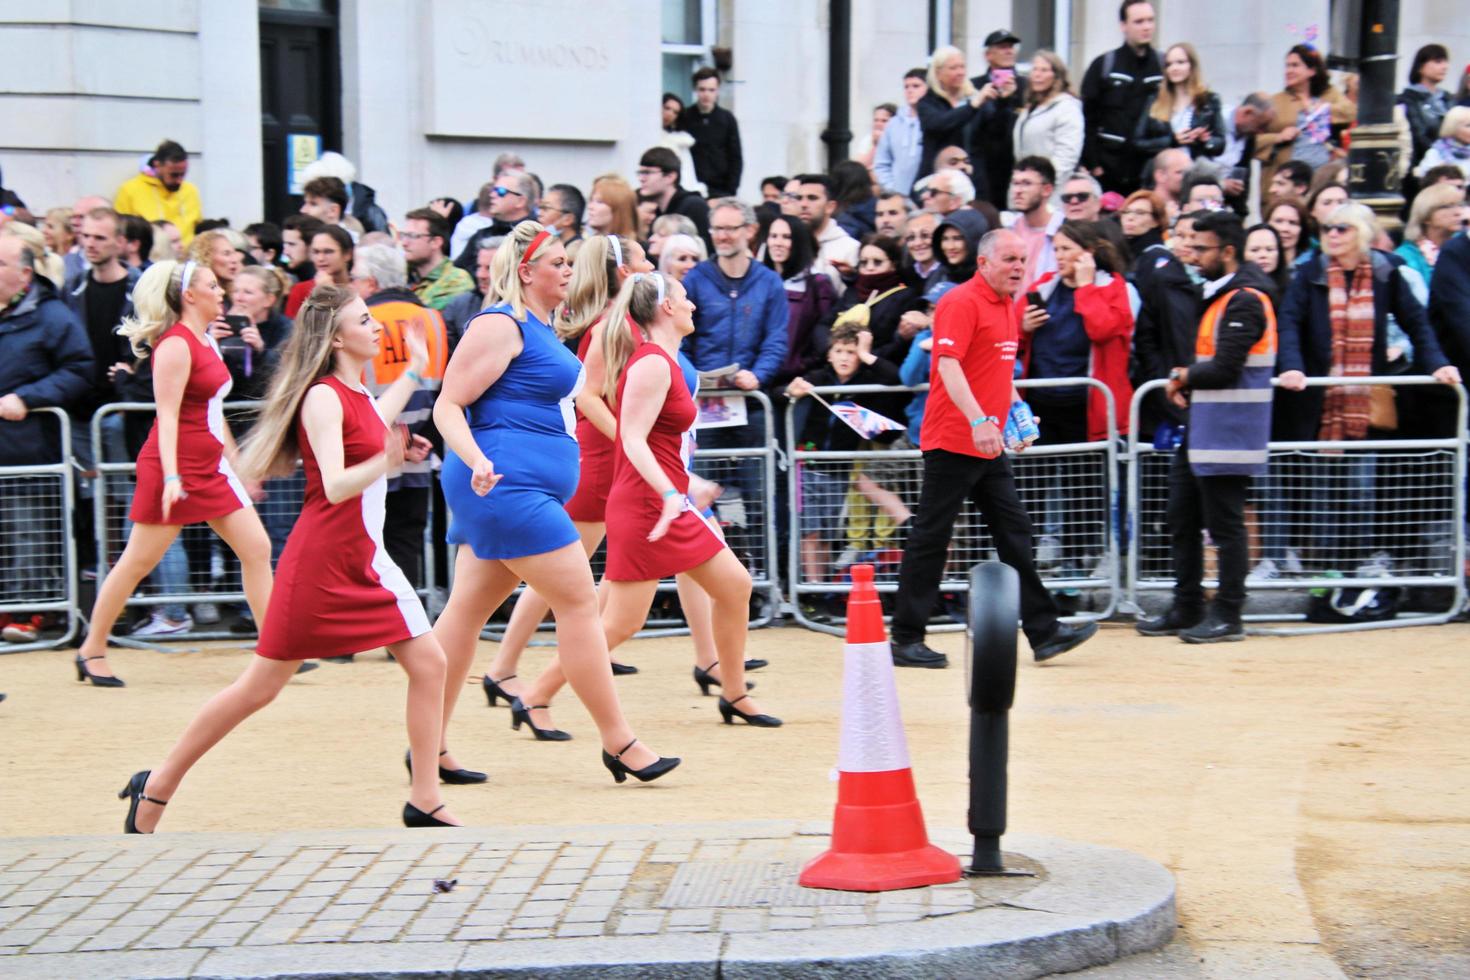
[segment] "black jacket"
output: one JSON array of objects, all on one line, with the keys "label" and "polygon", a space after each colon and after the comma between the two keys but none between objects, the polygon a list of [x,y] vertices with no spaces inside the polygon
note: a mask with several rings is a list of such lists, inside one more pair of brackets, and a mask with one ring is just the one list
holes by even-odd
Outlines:
[{"label": "black jacket", "polygon": [[700,111],[696,103],[682,110],[676,127],[692,135],[695,141],[690,153],[698,180],[705,184],[711,198],[732,195],[737,191],[743,170],[743,159],[738,124],[732,112],[717,105],[707,114]]},{"label": "black jacket", "polygon": [[[23,300],[0,314],[0,395],[16,394],[30,410],[57,406],[71,412],[90,399],[92,392],[93,355],[91,344],[80,321],[63,305],[50,281],[37,275]],[[52,463],[60,461],[60,437],[55,423],[48,414],[34,414],[19,422],[0,421],[0,465],[23,465]]]},{"label": "black jacket", "polygon": [[[984,196],[997,207],[1003,209],[1009,206],[1007,198],[1010,177],[1014,164],[1013,130],[1017,115],[1024,105],[1029,89],[1029,79],[1016,71],[1016,90],[1010,97],[990,99],[981,107],[971,128],[969,150],[977,177],[983,179],[986,190]],[[991,71],[970,79],[973,85],[978,89],[991,82]]]},{"label": "black jacket", "polygon": [[1463,231],[1454,236],[1441,248],[1432,279],[1427,312],[1428,318],[1445,353],[1465,377],[1470,377],[1470,237]]},{"label": "black jacket", "polygon": [[387,232],[389,223],[387,215],[383,208],[375,203],[375,189],[354,181],[350,187],[350,213],[363,225],[365,232]]},{"label": "black jacket", "polygon": [[706,199],[694,191],[677,186],[667,208],[660,214],[678,214],[687,217],[693,222],[700,237],[713,255],[713,244],[709,229],[709,208]]},{"label": "black jacket", "polygon": [[[481,242],[489,238],[508,235],[516,226],[496,218],[491,225],[480,229],[473,234],[459,255],[454,259],[454,265],[474,276]],[[520,221],[534,220],[528,216]]]},{"label": "black jacket", "polygon": [[[1218,94],[1206,91],[1196,101],[1194,108],[1193,126],[1206,128],[1210,133],[1206,140],[1189,144],[1187,148],[1193,159],[1217,157],[1225,150],[1226,136],[1223,115]],[[1170,122],[1157,120],[1146,110],[1140,118],[1134,134],[1134,145],[1137,152],[1151,155],[1179,145]]]},{"label": "black jacket", "polygon": [[1266,328],[1265,307],[1258,296],[1244,290],[1252,289],[1264,294],[1274,307],[1276,290],[1270,278],[1252,262],[1241,263],[1236,274],[1203,303],[1207,306],[1217,297],[1232,290],[1239,290],[1229,301],[1215,325],[1215,353],[1210,360],[1192,364],[1189,369],[1188,383],[1190,388],[1217,389],[1233,387],[1238,383],[1250,350],[1261,338]]},{"label": "black jacket", "polygon": [[[1165,378],[1173,367],[1191,365],[1194,360],[1195,339],[1202,310],[1200,292],[1179,259],[1162,244],[1145,246],[1134,261],[1131,278],[1139,294],[1141,303],[1134,330],[1132,376],[1135,388],[1147,381]],[[1183,423],[1186,413],[1167,401],[1160,389],[1144,397],[1141,416],[1142,434],[1150,433],[1164,420]]]},{"label": "black jacket", "polygon": [[[873,334],[872,353],[896,366],[902,363],[911,344],[911,339],[902,338],[897,331],[904,313],[924,309],[926,305],[919,291],[911,286],[906,286],[901,290],[878,301],[869,310],[869,332]],[[857,288],[849,288],[826,316],[826,325],[828,329],[841,313],[861,304],[857,297]]]},{"label": "black jacket", "polygon": [[1163,79],[1159,52],[1151,47],[1140,53],[1126,44],[1099,56],[1090,64],[1082,81],[1081,96],[1084,105],[1085,137],[1082,161],[1086,167],[1103,167],[1106,171],[1104,183],[1110,189],[1136,185],[1143,155],[1128,144],[1141,118],[1146,114]]},{"label": "black jacket", "polygon": [[915,106],[923,137],[921,157],[916,179],[929,175],[933,172],[935,158],[939,150],[951,145],[966,147],[970,146],[969,129],[978,112],[967,99],[952,107],[946,98],[931,90]]},{"label": "black jacket", "polygon": [[[800,443],[813,443],[819,451],[845,452],[857,449],[864,441],[858,433],[828,410],[813,401],[810,405],[799,438]],[[877,385],[900,386],[901,382],[897,367],[880,357],[870,365],[859,364],[857,371],[845,382],[839,380],[830,365],[825,365],[805,375],[805,380],[817,387],[844,385]],[[894,420],[902,421],[904,410],[910,396],[907,392],[858,394],[849,397],[823,396],[826,401],[849,401]],[[894,431],[881,434],[874,441],[884,443],[893,442],[901,433]]]},{"label": "black jacket", "polygon": [[1437,100],[1428,92],[1410,85],[1397,95],[1396,103],[1403,106],[1412,139],[1412,150],[1411,169],[1417,166],[1426,152],[1439,138],[1439,130],[1445,113],[1451,105],[1449,97],[1441,91],[1436,93],[1442,100],[1438,106],[1434,104]]}]

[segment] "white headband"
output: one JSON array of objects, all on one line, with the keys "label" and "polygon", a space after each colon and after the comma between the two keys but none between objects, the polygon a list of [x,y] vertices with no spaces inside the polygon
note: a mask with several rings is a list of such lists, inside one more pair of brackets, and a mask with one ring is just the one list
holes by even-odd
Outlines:
[{"label": "white headband", "polygon": [[633,277],[635,282],[645,279],[650,279],[655,282],[657,293],[657,304],[662,305],[666,298],[666,291],[663,276],[658,273],[638,273]]},{"label": "white headband", "polygon": [[180,297],[188,286],[197,267],[197,263],[193,259],[189,259],[183,264],[180,282]]},{"label": "white headband", "polygon": [[624,264],[623,254],[620,241],[618,237],[614,235],[608,235],[607,238],[613,251],[615,259],[615,265],[621,268]]}]

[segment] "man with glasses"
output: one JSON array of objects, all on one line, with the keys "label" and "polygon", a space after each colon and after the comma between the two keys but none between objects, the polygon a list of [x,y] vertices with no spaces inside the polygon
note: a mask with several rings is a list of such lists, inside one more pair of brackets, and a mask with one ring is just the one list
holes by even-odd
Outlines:
[{"label": "man with glasses", "polygon": [[488,191],[488,212],[493,222],[475,232],[454,260],[454,264],[468,273],[473,270],[480,243],[484,238],[508,235],[520,222],[533,219],[533,206],[538,198],[538,190],[535,180],[526,171],[510,171],[498,176]]},{"label": "man with glasses", "polygon": [[1028,156],[1017,162],[1012,175],[1010,187],[1011,210],[1002,214],[1002,225],[1016,233],[1026,245],[1026,282],[1036,282],[1044,273],[1056,271],[1057,266],[1052,239],[1066,217],[1061,213],[1053,213],[1049,206],[1056,180],[1055,169],[1049,160],[1040,156]]},{"label": "man with glasses", "polygon": [[833,219],[838,206],[833,196],[833,181],[824,174],[803,174],[795,178],[798,185],[797,215],[810,226],[818,245],[818,259],[825,262],[836,271],[831,280],[839,299],[846,288],[845,278],[855,275],[860,247],[858,242]]},{"label": "man with glasses", "polygon": [[403,228],[399,230],[398,237],[410,275],[409,279],[413,292],[424,306],[441,312],[455,296],[474,290],[474,282],[469,274],[453,265],[446,256],[445,249],[449,231],[448,224],[441,215],[428,207],[407,212]]},{"label": "man with glasses", "polygon": [[[749,245],[758,225],[753,207],[737,198],[722,198],[711,202],[710,218],[715,257],[691,267],[682,284],[695,307],[694,332],[683,341],[683,350],[698,371],[707,372],[737,366],[717,386],[752,392],[771,384],[787,354],[788,303],[783,282],[776,272],[753,260]],[[774,516],[764,513],[756,460],[748,459],[716,472],[696,461],[696,471],[738,493],[742,500],[748,527]],[[700,449],[765,446],[764,414],[757,402],[746,399],[747,422],[746,426],[701,429],[699,436]]]},{"label": "man with glasses", "polygon": [[578,188],[569,184],[555,184],[548,189],[537,205],[538,220],[555,235],[567,249],[582,241],[582,219],[586,206],[584,197]]},{"label": "man with glasses", "polygon": [[1060,197],[1065,220],[1093,222],[1099,220],[1101,209],[1101,188],[1096,179],[1086,172],[1080,170],[1073,173],[1063,185]]},{"label": "man with glasses", "polygon": [[940,169],[928,177],[921,179],[916,186],[923,209],[938,216],[941,220],[967,206],[975,197],[975,189],[968,176],[963,171],[952,169]]},{"label": "man with glasses", "polygon": [[714,248],[709,231],[709,206],[700,195],[681,186],[681,165],[676,153],[667,147],[659,146],[648,149],[640,158],[637,175],[641,198],[656,202],[658,216],[671,213],[683,215],[691,220],[708,247]]}]

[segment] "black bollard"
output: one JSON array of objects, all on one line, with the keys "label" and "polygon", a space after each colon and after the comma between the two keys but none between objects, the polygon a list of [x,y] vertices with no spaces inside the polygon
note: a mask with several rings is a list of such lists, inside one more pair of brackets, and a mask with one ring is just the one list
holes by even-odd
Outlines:
[{"label": "black bollard", "polygon": [[970,571],[968,616],[969,654],[967,659],[968,697],[971,710],[969,777],[970,781],[969,829],[974,838],[974,851],[968,875],[1009,875],[1003,864],[999,842],[1006,829],[1008,736],[1008,714],[1014,699],[1017,664],[1017,626],[1019,619],[1019,578],[1014,569],[997,561],[978,564]]}]

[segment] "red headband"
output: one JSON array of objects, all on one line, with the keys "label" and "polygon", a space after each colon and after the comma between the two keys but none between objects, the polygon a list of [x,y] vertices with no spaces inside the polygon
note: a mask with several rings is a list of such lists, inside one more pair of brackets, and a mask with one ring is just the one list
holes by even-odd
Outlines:
[{"label": "red headband", "polygon": [[532,239],[528,246],[519,263],[519,266],[523,267],[527,266],[532,259],[539,246],[550,237],[550,231],[543,229]]}]

